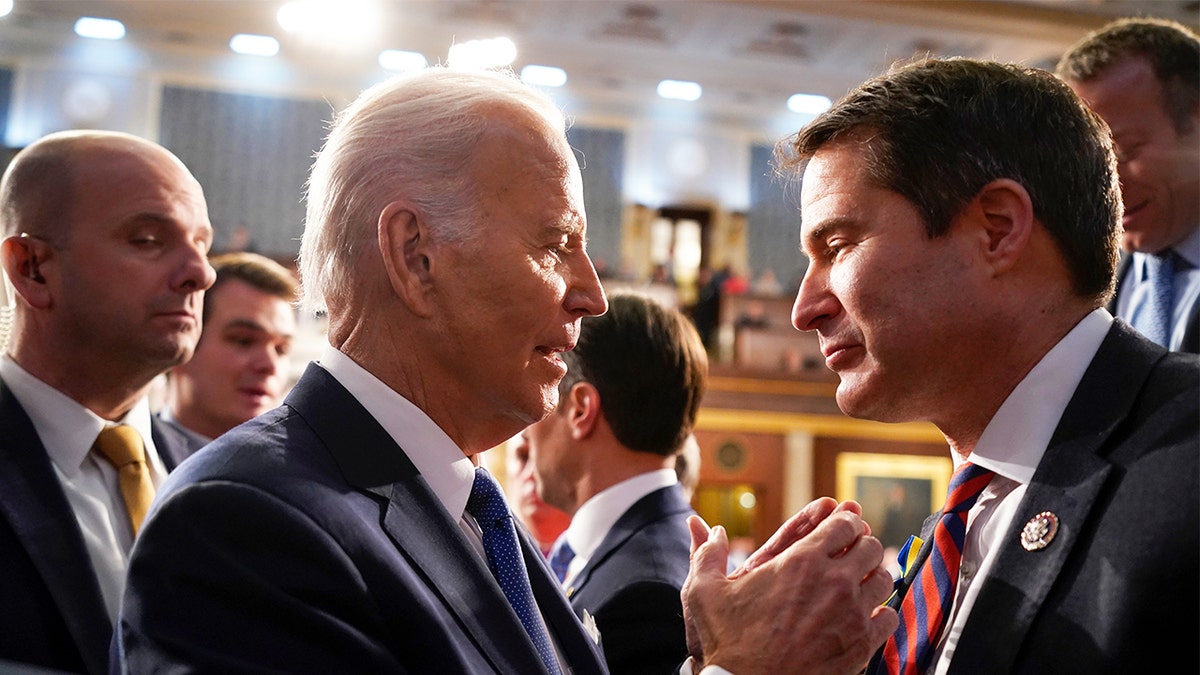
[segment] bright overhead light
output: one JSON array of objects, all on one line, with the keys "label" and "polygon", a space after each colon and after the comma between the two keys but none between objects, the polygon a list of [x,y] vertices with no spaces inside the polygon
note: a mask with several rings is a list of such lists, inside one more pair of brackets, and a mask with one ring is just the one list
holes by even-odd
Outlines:
[{"label": "bright overhead light", "polygon": [[428,64],[427,58],[419,52],[389,49],[381,52],[378,57],[378,64],[386,70],[404,72],[424,69]]},{"label": "bright overhead light", "polygon": [[831,107],[832,103],[831,99],[823,95],[805,94],[795,94],[788,98],[787,107],[793,112],[804,114],[817,115],[823,113]]},{"label": "bright overhead light", "polygon": [[687,101],[694,101],[699,99],[702,93],[702,89],[701,85],[695,82],[671,80],[662,80],[657,87],[657,92],[660,97],[667,99],[671,99]]},{"label": "bright overhead light", "polygon": [[280,46],[278,40],[269,36],[249,34],[237,34],[231,39],[229,44],[231,49],[238,54],[257,56],[273,56],[278,53]]},{"label": "bright overhead light", "polygon": [[6,16],[13,10],[14,6],[13,0],[0,0],[0,17]]},{"label": "bright overhead light", "polygon": [[495,68],[509,65],[515,60],[517,52],[515,44],[509,38],[503,37],[468,41],[451,45],[448,56],[448,66],[459,68]]},{"label": "bright overhead light", "polygon": [[291,33],[305,33],[331,41],[349,39],[357,39],[377,29],[380,23],[378,8],[372,3],[365,0],[293,0],[283,5],[276,14],[277,21],[284,30]]},{"label": "bright overhead light", "polygon": [[567,78],[567,74],[565,70],[557,67],[537,65],[530,64],[525,66],[521,71],[520,76],[523,81],[534,86],[555,87],[560,87],[566,84]]},{"label": "bright overhead light", "polygon": [[82,17],[76,21],[74,28],[75,33],[82,37],[112,40],[120,40],[125,36],[126,32],[124,24],[117,20],[102,18]]}]

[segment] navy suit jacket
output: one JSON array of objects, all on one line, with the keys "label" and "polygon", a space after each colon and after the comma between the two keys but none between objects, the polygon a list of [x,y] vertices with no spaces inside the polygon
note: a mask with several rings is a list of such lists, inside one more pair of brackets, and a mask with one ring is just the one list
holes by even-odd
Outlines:
[{"label": "navy suit jacket", "polygon": [[688,656],[680,593],[689,570],[690,540],[686,519],[695,512],[684,497],[681,487],[677,484],[650,493],[631,506],[613,525],[585,566],[571,581],[568,593],[572,607],[582,617],[585,610],[593,616],[600,632],[607,663],[612,673],[672,673]]},{"label": "navy suit jacket", "polygon": [[[1186,327],[1179,351],[1195,354],[1200,353],[1200,297],[1189,310]],[[1132,257],[1123,252],[1117,270],[1117,290],[1108,306],[1108,310],[1115,316],[1117,315],[1116,306],[1121,286],[1124,282],[1129,270]]]},{"label": "navy suit jacket", "polygon": [[[81,531],[48,456],[27,413],[6,385],[0,380],[0,660],[33,664],[65,671],[99,673],[107,672],[112,627]],[[198,448],[180,428],[153,417],[152,439],[166,468],[171,471],[182,459]]]},{"label": "navy suit jacket", "polygon": [[[281,406],[221,436],[176,471],[162,488],[134,548],[115,644],[125,672],[144,673],[177,668],[211,672],[247,671],[379,673],[540,673],[546,671],[529,637],[483,561],[458,526],[458,514],[449,515],[403,451],[352,395],[321,367],[311,364]],[[606,673],[599,648],[577,620],[537,547],[522,533],[520,538],[536,601],[567,662],[578,675]]]},{"label": "navy suit jacket", "polygon": [[[1165,351],[1119,320],[1109,332],[1068,405],[1028,488],[960,637],[948,672],[961,674],[1167,672],[1195,660],[1200,624],[1200,357]],[[1058,533],[1044,549],[1029,552],[1020,545],[1020,531],[1029,520],[1046,510],[1059,518]],[[918,562],[923,564],[931,545],[932,519],[928,521]],[[899,596],[904,594],[919,568],[914,564]]]}]

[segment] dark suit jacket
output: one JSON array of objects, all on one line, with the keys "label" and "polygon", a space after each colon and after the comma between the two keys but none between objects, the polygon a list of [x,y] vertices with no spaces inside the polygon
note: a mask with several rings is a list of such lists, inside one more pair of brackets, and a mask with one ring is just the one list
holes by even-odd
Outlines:
[{"label": "dark suit jacket", "polygon": [[[351,394],[320,366],[310,365],[282,406],[218,438],[174,473],[161,489],[133,552],[116,642],[125,672],[146,673],[178,667],[205,672],[230,672],[256,669],[321,673],[541,673],[545,670],[529,637],[484,562],[403,451]],[[566,660],[580,675],[606,672],[600,650],[577,621],[537,547],[522,533],[521,542],[535,598]]]},{"label": "dark suit jacket", "polygon": [[[1179,351],[1196,354],[1200,352],[1200,298],[1192,306],[1188,315],[1187,324]],[[1112,315],[1117,316],[1116,306],[1121,287],[1129,271],[1132,256],[1122,253],[1117,272],[1117,290],[1107,308]]]},{"label": "dark suit jacket", "polygon": [[690,538],[685,519],[695,513],[685,498],[679,484],[649,493],[633,505],[616,521],[586,565],[572,581],[568,592],[572,607],[582,617],[585,610],[594,617],[600,633],[607,662],[612,673],[671,673],[688,655],[681,604],[680,591],[689,569]]},{"label": "dark suit jacket", "polygon": [[[6,385],[0,380],[0,660],[24,662],[67,671],[106,673],[112,628],[80,528],[32,422]],[[197,448],[179,428],[154,417],[152,421],[152,439],[166,468],[170,470]]]},{"label": "dark suit jacket", "polygon": [[[1067,407],[1021,503],[958,642],[949,672],[974,675],[990,673],[1075,673],[1166,672],[1177,663],[1194,663],[1200,622],[1200,360],[1195,355],[1165,352],[1119,320],[1113,325]],[[1059,518],[1059,530],[1046,549],[1024,551],[1018,539],[1025,523],[1044,510]],[[920,556],[923,563],[930,546],[931,519]],[[902,593],[920,568],[914,564]]]}]

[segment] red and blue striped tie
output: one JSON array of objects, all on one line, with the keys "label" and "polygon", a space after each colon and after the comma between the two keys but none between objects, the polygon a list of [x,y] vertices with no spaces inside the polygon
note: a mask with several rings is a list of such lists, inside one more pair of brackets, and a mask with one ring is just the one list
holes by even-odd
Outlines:
[{"label": "red and blue striped tie", "polygon": [[933,531],[933,549],[900,606],[900,625],[884,646],[882,665],[890,675],[920,675],[929,667],[940,635],[952,605],[960,566],[968,513],[994,474],[990,470],[965,462],[956,471],[951,480],[943,513]]}]

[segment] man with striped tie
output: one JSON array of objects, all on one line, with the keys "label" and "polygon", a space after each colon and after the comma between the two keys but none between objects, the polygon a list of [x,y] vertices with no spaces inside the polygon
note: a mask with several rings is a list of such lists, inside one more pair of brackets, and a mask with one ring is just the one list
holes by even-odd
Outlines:
[{"label": "man with striped tie", "polygon": [[[840,375],[837,404],[851,416],[887,421],[928,420],[944,432],[956,467],[944,510],[918,533],[923,541],[889,604],[899,610],[900,625],[868,666],[868,673],[1041,673],[1156,672],[1192,659],[1200,623],[1200,358],[1155,345],[1103,309],[1113,290],[1122,207],[1113,146],[1106,127],[1063,82],[1043,70],[964,59],[928,60],[901,67],[860,86],[786,142],[783,166],[803,172],[801,240],[810,261],[792,312],[796,328],[817,331],[828,366]],[[745,588],[719,574],[726,543],[696,526],[697,549],[684,598],[695,633],[704,637],[747,623],[764,605],[746,601],[755,592],[774,608],[802,590],[780,584]],[[773,638],[760,645],[767,654],[793,647]]]}]

